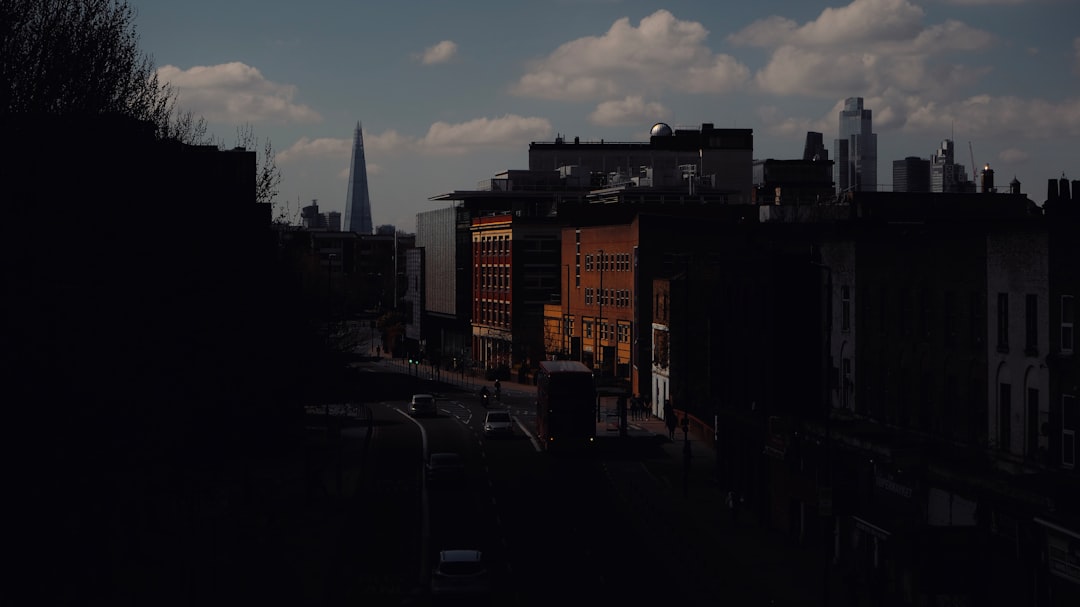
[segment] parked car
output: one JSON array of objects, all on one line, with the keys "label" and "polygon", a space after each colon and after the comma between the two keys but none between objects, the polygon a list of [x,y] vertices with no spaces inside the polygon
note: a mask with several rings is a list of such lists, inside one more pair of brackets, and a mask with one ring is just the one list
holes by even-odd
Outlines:
[{"label": "parked car", "polygon": [[508,436],[513,436],[514,432],[514,423],[510,415],[507,411],[488,411],[484,421],[483,430],[484,434],[489,437]]},{"label": "parked car", "polygon": [[429,482],[435,484],[460,484],[465,482],[465,469],[463,459],[458,453],[446,452],[436,452],[430,454],[426,467],[426,474]]},{"label": "parked car", "polygon": [[455,549],[441,551],[431,574],[431,593],[436,596],[464,596],[477,597],[489,595],[491,589],[488,569],[483,560],[482,551],[473,549]]},{"label": "parked car", "polygon": [[426,416],[433,416],[437,415],[437,404],[434,395],[430,394],[413,394],[409,408],[410,415],[415,417]]}]

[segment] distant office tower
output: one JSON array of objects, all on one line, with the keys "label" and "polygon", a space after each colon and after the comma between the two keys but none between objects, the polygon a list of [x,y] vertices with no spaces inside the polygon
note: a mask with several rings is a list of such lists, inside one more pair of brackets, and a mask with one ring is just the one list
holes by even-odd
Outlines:
[{"label": "distant office tower", "polygon": [[366,166],[361,125],[358,121],[355,131],[345,213],[345,227],[347,231],[363,235],[372,235],[373,229]]},{"label": "distant office tower", "polygon": [[301,226],[306,229],[321,229],[326,227],[324,223],[325,217],[319,211],[317,200],[313,200],[311,205],[306,206],[301,209]]},{"label": "distant office tower", "polygon": [[856,191],[875,191],[877,187],[877,134],[872,132],[872,111],[863,107],[863,97],[853,97],[845,100],[845,105],[839,116],[839,138],[834,141],[834,180],[837,193],[851,190]]},{"label": "distant office tower", "polygon": [[893,192],[930,192],[930,161],[926,159],[910,156],[902,160],[893,160]]},{"label": "distant office tower", "polygon": [[322,221],[328,231],[341,231],[341,219],[342,221],[341,213],[336,211],[331,211],[326,213],[322,213],[323,220]]},{"label": "distant office tower", "polygon": [[955,159],[954,143],[950,138],[942,141],[941,146],[930,159],[930,191],[952,193],[964,191],[964,184],[968,181],[964,165],[956,164]]},{"label": "distant office tower", "polygon": [[828,160],[829,156],[827,151],[824,146],[823,141],[823,134],[819,132],[811,132],[806,133],[806,141],[804,146],[803,161],[823,161]]}]

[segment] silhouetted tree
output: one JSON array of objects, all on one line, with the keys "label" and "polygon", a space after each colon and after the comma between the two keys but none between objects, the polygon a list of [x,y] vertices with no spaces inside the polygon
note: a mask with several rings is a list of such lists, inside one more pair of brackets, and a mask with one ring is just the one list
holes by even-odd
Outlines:
[{"label": "silhouetted tree", "polygon": [[[276,157],[270,141],[268,138],[263,144],[263,148],[256,175],[256,202],[274,204],[276,197],[279,193],[281,174],[276,164]],[[237,128],[237,146],[256,150],[260,144],[258,139],[254,134],[253,128],[249,123]]]},{"label": "silhouetted tree", "polygon": [[174,92],[169,85],[159,82],[152,59],[140,50],[134,26],[134,10],[123,0],[5,0],[0,6],[0,108],[3,113],[90,115],[114,113],[152,122],[159,136],[194,141],[205,135],[205,123],[176,110]]}]

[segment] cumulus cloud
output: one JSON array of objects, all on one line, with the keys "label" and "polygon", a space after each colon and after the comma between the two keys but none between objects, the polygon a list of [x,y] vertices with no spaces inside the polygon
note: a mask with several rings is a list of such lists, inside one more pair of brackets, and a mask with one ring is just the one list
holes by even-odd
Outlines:
[{"label": "cumulus cloud", "polygon": [[453,124],[439,121],[431,125],[427,133],[418,143],[423,149],[435,152],[459,153],[473,147],[488,146],[519,145],[523,141],[533,140],[548,136],[552,130],[550,122],[546,118],[528,117],[509,114],[498,118],[480,118],[461,123]]},{"label": "cumulus cloud", "polygon": [[721,93],[739,89],[749,78],[749,70],[732,57],[714,53],[704,44],[709,33],[700,23],[680,20],[667,10],[659,10],[641,20],[637,28],[626,18],[619,18],[604,35],[583,37],[563,44],[546,57],[535,62],[511,89],[516,95],[548,99],[569,100],[590,100],[621,95],[632,89],[657,91],[670,90],[697,93]]},{"label": "cumulus cloud", "polygon": [[[480,118],[460,123],[437,122],[431,125],[424,137],[411,137],[390,129],[379,133],[363,132],[365,153],[369,172],[374,175],[372,158],[411,154],[455,154],[482,147],[520,146],[522,141],[541,139],[550,135],[552,127],[549,121],[543,118],[507,115],[497,118]],[[351,155],[353,142],[351,138],[314,138],[303,137],[276,155],[277,162],[283,166],[307,160],[343,160],[347,162]]]},{"label": "cumulus cloud", "polygon": [[801,25],[789,19],[772,17],[755,22],[728,37],[731,44],[772,49],[769,62],[755,74],[754,82],[762,91],[779,95],[835,96],[837,90],[882,92],[890,89],[902,95],[936,91],[940,94],[952,94],[975,82],[990,70],[986,67],[969,66],[953,63],[959,54],[988,48],[997,41],[993,35],[956,20],[924,25],[925,11],[908,0],[854,0],[845,7],[825,9],[813,20]]},{"label": "cumulus cloud", "polygon": [[185,70],[171,65],[162,66],[156,71],[160,80],[171,84],[176,92],[178,105],[184,110],[205,118],[211,122],[244,123],[305,123],[321,121],[320,115],[310,107],[295,102],[296,86],[276,83],[265,78],[258,69],[237,61],[210,66],[196,66]]},{"label": "cumulus cloud", "polygon": [[904,109],[905,117],[903,129],[930,132],[949,132],[957,125],[963,125],[968,132],[977,133],[984,137],[999,137],[1020,140],[1043,140],[1065,136],[1080,137],[1080,98],[1068,99],[1057,102],[1037,99],[1025,99],[1011,96],[995,97],[988,95],[977,95],[959,101],[948,103],[927,102]]},{"label": "cumulus cloud", "polygon": [[614,126],[636,124],[663,119],[669,112],[662,104],[655,102],[647,102],[640,96],[628,96],[622,99],[601,102],[589,116],[589,121],[595,124],[605,126]]},{"label": "cumulus cloud", "polygon": [[351,155],[351,139],[323,138],[312,139],[303,137],[284,150],[276,154],[275,158],[276,162],[284,166],[294,162],[310,159],[331,158]]},{"label": "cumulus cloud", "polygon": [[448,62],[456,56],[458,46],[455,42],[448,40],[444,40],[426,49],[421,53],[416,56],[423,65],[434,65]]}]

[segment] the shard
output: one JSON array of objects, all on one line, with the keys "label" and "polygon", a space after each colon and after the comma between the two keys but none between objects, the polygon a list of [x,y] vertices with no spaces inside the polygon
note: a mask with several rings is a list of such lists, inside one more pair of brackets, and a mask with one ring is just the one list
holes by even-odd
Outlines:
[{"label": "the shard", "polygon": [[360,122],[358,122],[355,130],[345,212],[344,229],[358,234],[369,235],[373,234],[373,229],[362,132]]}]

